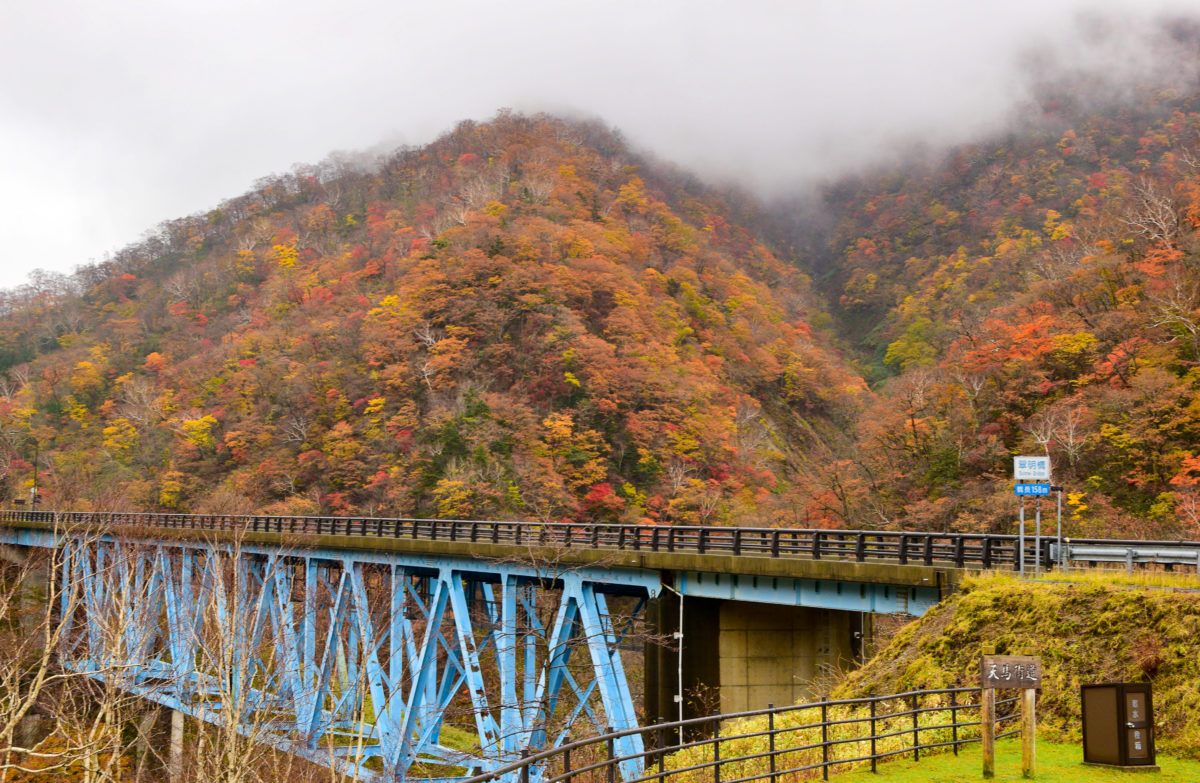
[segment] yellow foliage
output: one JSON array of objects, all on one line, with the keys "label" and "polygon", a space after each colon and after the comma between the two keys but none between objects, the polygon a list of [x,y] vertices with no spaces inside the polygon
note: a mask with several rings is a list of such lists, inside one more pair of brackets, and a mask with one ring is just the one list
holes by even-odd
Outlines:
[{"label": "yellow foliage", "polygon": [[65,401],[65,409],[71,419],[77,423],[83,429],[87,429],[91,420],[91,416],[87,407],[76,399],[73,395],[68,395]]},{"label": "yellow foliage", "polygon": [[460,480],[452,480],[443,478],[438,481],[432,491],[437,503],[438,515],[443,518],[465,518],[471,515],[473,507],[471,500],[472,492],[466,483]]},{"label": "yellow foliage", "polygon": [[102,430],[104,447],[115,455],[123,455],[128,452],[137,444],[138,434],[136,427],[128,420],[124,418],[116,418],[111,425]]},{"label": "yellow foliage", "polygon": [[1070,518],[1074,521],[1079,521],[1084,513],[1089,507],[1083,502],[1087,494],[1081,492],[1077,493],[1067,492],[1067,503],[1070,510]]},{"label": "yellow foliage", "polygon": [[1055,353],[1072,357],[1079,356],[1098,343],[1097,337],[1088,332],[1079,332],[1075,333],[1055,335],[1052,339]]},{"label": "yellow foliage", "polygon": [[648,200],[644,192],[642,179],[634,176],[627,184],[620,187],[616,201],[617,205],[629,212],[636,212],[648,206]]},{"label": "yellow foliage", "polygon": [[160,483],[159,502],[162,507],[173,509],[178,508],[182,493],[185,475],[177,471],[169,471],[164,473]]},{"label": "yellow foliage", "polygon": [[75,364],[71,376],[71,385],[74,391],[85,394],[96,391],[102,386],[103,380],[102,369],[93,362],[85,360]]},{"label": "yellow foliage", "polygon": [[571,258],[588,258],[595,254],[595,248],[592,242],[581,236],[575,235],[570,238],[566,244],[565,249],[566,255]]},{"label": "yellow foliage", "polygon": [[573,431],[574,423],[569,413],[563,412],[555,412],[546,417],[541,424],[546,428],[550,440],[555,441],[560,441],[565,440],[570,437]]},{"label": "yellow foliage", "polygon": [[209,450],[215,449],[215,441],[212,430],[218,425],[218,421],[211,415],[206,415],[197,419],[185,420],[180,423],[180,428],[185,439],[190,443],[200,449]]},{"label": "yellow foliage", "polygon": [[544,438],[547,449],[558,464],[558,468],[568,486],[575,491],[587,489],[607,476],[607,470],[603,456],[606,445],[601,435],[593,430],[575,431],[573,420],[568,412],[557,412],[549,415],[541,422],[548,432]]},{"label": "yellow foliage", "polygon": [[295,266],[298,259],[298,251],[294,245],[273,245],[271,252],[272,258],[280,269],[289,269]]},{"label": "yellow foliage", "polygon": [[671,433],[668,439],[672,452],[678,455],[686,457],[694,456],[699,453],[700,445],[700,440],[696,432],[680,428]]},{"label": "yellow foliage", "polygon": [[337,463],[348,461],[356,458],[363,449],[363,445],[355,439],[355,434],[351,425],[344,421],[339,421],[331,429],[327,436],[322,450],[331,461]]},{"label": "yellow foliage", "polygon": [[1061,214],[1055,210],[1051,209],[1046,211],[1046,215],[1043,227],[1044,232],[1049,235],[1052,235],[1058,225],[1061,218]]}]

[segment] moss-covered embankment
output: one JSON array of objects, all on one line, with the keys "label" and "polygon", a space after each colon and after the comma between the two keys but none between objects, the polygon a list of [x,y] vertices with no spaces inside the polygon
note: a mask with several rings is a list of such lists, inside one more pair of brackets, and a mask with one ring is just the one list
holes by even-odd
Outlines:
[{"label": "moss-covered embankment", "polygon": [[834,699],[978,683],[980,656],[988,645],[998,654],[1038,654],[1044,667],[1043,687],[1039,697],[1039,721],[1044,737],[1066,741],[1080,740],[1080,684],[1148,680],[1153,684],[1159,752],[1200,759],[1200,592],[1146,585],[1114,583],[1111,577],[1093,577],[1071,582],[1021,581],[1004,575],[968,579],[960,591],[900,631],[865,667],[850,674],[833,693]]}]

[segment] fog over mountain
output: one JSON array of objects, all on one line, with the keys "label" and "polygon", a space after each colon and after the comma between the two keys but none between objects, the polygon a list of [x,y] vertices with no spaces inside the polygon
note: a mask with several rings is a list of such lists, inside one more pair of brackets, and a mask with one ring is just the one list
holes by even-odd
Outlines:
[{"label": "fog over mountain", "polygon": [[914,142],[937,148],[1001,126],[1029,96],[1029,87],[1055,68],[1092,69],[1098,83],[1114,86],[1158,72],[1182,78],[1154,23],[1169,15],[1200,15],[1197,3],[1060,0],[967,4],[950,0],[899,5],[885,2],[613,3],[585,9],[547,2],[411,4],[354,0],[341,4],[216,1],[202,5],[140,0],[102,6],[87,3],[7,4],[0,10],[0,167],[6,187],[0,197],[0,286],[18,285],[35,267],[66,271],[126,245],[160,221],[210,208],[262,176],[323,158],[331,152],[424,143],[461,119],[484,119],[500,108],[595,116],[621,129],[634,144],[710,178],[732,180],[768,195],[783,194],[910,150]]}]

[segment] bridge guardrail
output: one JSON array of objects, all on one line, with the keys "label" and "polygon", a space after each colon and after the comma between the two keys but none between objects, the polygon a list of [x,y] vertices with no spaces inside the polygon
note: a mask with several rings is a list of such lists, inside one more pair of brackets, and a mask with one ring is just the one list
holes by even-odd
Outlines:
[{"label": "bridge guardrail", "polygon": [[1200,544],[1191,544],[1184,542],[1184,546],[1172,547],[1161,547],[1153,543],[1141,542],[1134,544],[1127,542],[1115,542],[1102,544],[1069,542],[1064,545],[1063,550],[1068,561],[1095,563],[1124,563],[1128,571],[1132,571],[1135,565],[1162,564],[1171,567],[1178,565],[1195,567],[1200,573]]},{"label": "bridge guardrail", "polygon": [[[349,517],[201,515],[140,512],[65,512],[30,510],[0,510],[0,520],[12,523],[35,522],[74,525],[94,524],[154,528],[263,532],[297,535],[329,535],[473,542],[525,546],[583,547],[635,551],[802,558],[926,565],[945,564],[960,568],[1018,568],[1021,560],[1018,536],[1002,534],[856,530],[605,524]],[[1200,542],[1087,539],[1067,539],[1062,549],[1069,561],[1126,562],[1132,549],[1134,563],[1197,564]],[[1053,567],[1059,552],[1055,539],[1025,537],[1025,567]],[[1108,550],[1121,552],[1119,561],[1115,558]]]},{"label": "bridge guardrail", "polygon": [[[874,773],[880,760],[910,754],[919,761],[922,752],[948,748],[956,754],[961,746],[980,741],[979,728],[982,724],[977,688],[948,688],[844,700],[830,700],[670,722],[568,742],[467,779],[462,783],[489,783],[493,781],[557,783],[614,783],[619,778],[627,783],[669,780],[698,781],[710,776],[714,783],[745,783],[762,779],[777,783],[780,778],[818,770],[826,780],[832,770],[869,766]],[[1016,720],[1017,697],[997,700],[998,738],[1019,734],[1020,728],[1004,730],[1005,725]],[[644,751],[629,757],[614,754],[616,739],[640,734]]]}]

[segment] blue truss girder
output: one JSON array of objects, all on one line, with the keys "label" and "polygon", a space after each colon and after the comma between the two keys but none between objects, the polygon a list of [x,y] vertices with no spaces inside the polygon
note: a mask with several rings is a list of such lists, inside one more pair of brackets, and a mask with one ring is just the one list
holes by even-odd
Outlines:
[{"label": "blue truss girder", "polygon": [[[72,633],[64,649],[65,664],[199,719],[217,723],[223,710],[243,717],[240,733],[363,780],[458,779],[561,743],[569,726],[584,715],[599,730],[636,728],[636,717],[618,648],[622,635],[609,611],[607,593],[643,596],[637,610],[660,589],[656,574],[600,567],[561,572],[532,565],[322,549],[287,551],[279,547],[169,541],[128,542],[65,537],[41,543],[64,548],[63,578],[81,587],[80,608],[71,611]],[[454,723],[457,748],[442,743],[443,726]],[[633,738],[621,747],[623,755],[642,751]],[[464,731],[475,740],[462,746]]]},{"label": "blue truss girder", "polygon": [[939,586],[933,585],[920,587],[848,582],[834,579],[822,580],[736,574],[702,573],[684,571],[677,574],[676,589],[684,596],[851,611],[881,613],[905,613],[919,616],[937,604],[941,598]]}]

